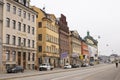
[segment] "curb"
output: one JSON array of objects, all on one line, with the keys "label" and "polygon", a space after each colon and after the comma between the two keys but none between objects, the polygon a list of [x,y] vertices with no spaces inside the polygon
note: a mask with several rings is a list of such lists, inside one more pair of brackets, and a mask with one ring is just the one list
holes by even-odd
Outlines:
[{"label": "curb", "polygon": [[[1,78],[0,80],[10,80],[14,79],[19,78],[19,79],[25,77],[29,77],[41,75],[50,74],[58,73],[70,71],[73,71],[85,69],[94,68],[95,66],[90,66],[88,67],[83,67],[77,68],[65,69],[58,70],[52,71],[41,73],[31,74],[18,76],[15,76],[7,78]],[[95,65],[97,66],[99,65]]]}]

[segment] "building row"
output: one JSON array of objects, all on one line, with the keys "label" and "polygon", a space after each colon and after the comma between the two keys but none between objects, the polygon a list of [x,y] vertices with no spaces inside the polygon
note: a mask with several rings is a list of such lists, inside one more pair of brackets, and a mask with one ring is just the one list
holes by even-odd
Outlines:
[{"label": "building row", "polygon": [[87,36],[84,37],[86,38],[81,38],[80,34],[75,30],[69,30],[68,21],[67,23],[66,16],[62,14],[61,15],[58,19],[54,14],[52,14],[45,12],[45,9],[41,9],[37,7],[33,6],[30,6],[30,0],[0,0],[0,50],[0,70],[3,71],[7,69],[9,67],[19,65],[24,67],[24,69],[28,69],[33,70],[38,68],[40,64],[44,63],[48,63],[54,66],[55,67],[62,67],[66,64],[76,64],[89,63],[92,61],[98,62],[98,41],[93,38],[90,34],[91,33],[87,32]]}]

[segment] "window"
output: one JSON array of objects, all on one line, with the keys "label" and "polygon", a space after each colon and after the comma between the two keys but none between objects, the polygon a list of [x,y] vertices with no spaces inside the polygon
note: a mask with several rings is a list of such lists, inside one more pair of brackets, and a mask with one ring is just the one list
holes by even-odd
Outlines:
[{"label": "window", "polygon": [[12,22],[13,29],[16,29],[16,21],[14,19]]},{"label": "window", "polygon": [[34,71],[35,66],[34,68],[34,64],[32,64],[32,68]]},{"label": "window", "polygon": [[30,53],[28,53],[28,61],[30,61]]},{"label": "window", "polygon": [[38,27],[41,28],[42,26],[42,22],[38,22]]},{"label": "window", "polygon": [[8,17],[6,20],[6,26],[9,27],[10,27],[10,19]]},{"label": "window", "polygon": [[30,33],[30,26],[28,24],[28,33]]},{"label": "window", "polygon": [[33,53],[32,60],[33,62],[35,58],[35,53]]},{"label": "window", "polygon": [[14,50],[12,53],[12,60],[15,61],[16,59],[16,52]]},{"label": "window", "polygon": [[21,31],[21,24],[22,23],[18,22],[18,30]]},{"label": "window", "polygon": [[32,69],[30,67],[30,64],[28,64],[28,69]]},{"label": "window", "polygon": [[16,45],[16,36],[13,36],[12,41],[13,41],[12,44],[15,45]]},{"label": "window", "polygon": [[6,52],[6,61],[9,61],[10,59],[10,51],[8,49]]},{"label": "window", "polygon": [[33,23],[35,19],[33,18],[35,18],[33,14],[32,17],[32,21]]},{"label": "window", "polygon": [[26,32],[26,24],[23,24],[23,32]]},{"label": "window", "polygon": [[50,40],[49,39],[49,35],[47,33],[46,37],[46,41]]},{"label": "window", "polygon": [[30,39],[28,39],[28,47],[30,47]]},{"label": "window", "polygon": [[20,0],[20,3],[24,4],[24,0]]},{"label": "window", "polygon": [[7,11],[10,12],[10,5],[11,4],[7,3]]},{"label": "window", "polygon": [[35,45],[35,41],[33,40],[32,40],[32,47],[33,49]]},{"label": "window", "polygon": [[13,6],[13,14],[16,14],[16,8],[17,7]]},{"label": "window", "polygon": [[10,35],[8,33],[6,36],[6,44],[10,44]]},{"label": "window", "polygon": [[38,52],[42,52],[42,46],[38,46]]},{"label": "window", "polygon": [[46,46],[46,52],[49,52],[49,46]]},{"label": "window", "polygon": [[27,39],[23,38],[23,46],[26,46],[26,40]]},{"label": "window", "polygon": [[38,34],[38,40],[42,41],[42,34]]},{"label": "window", "polygon": [[21,9],[19,7],[18,12],[18,16],[21,16]]},{"label": "window", "polygon": [[35,31],[33,26],[32,29],[32,33],[34,36],[34,31]]},{"label": "window", "polygon": [[21,37],[18,37],[18,46],[21,46]]},{"label": "window", "polygon": [[29,7],[29,2],[26,2],[26,6]]},{"label": "window", "polygon": [[28,13],[28,20],[30,20],[30,13]]},{"label": "window", "polygon": [[23,17],[26,18],[26,11],[23,12]]}]

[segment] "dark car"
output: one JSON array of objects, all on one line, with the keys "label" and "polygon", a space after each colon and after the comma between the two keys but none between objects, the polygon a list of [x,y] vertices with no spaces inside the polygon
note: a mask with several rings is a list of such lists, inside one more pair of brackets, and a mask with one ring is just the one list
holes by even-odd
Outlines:
[{"label": "dark car", "polygon": [[73,63],[72,68],[77,68],[81,66],[78,64],[74,64]]},{"label": "dark car", "polygon": [[20,72],[24,72],[24,70],[22,66],[14,66],[16,67],[12,67],[7,69],[7,73],[15,73]]},{"label": "dark car", "polygon": [[94,66],[94,62],[90,62],[90,66]]}]

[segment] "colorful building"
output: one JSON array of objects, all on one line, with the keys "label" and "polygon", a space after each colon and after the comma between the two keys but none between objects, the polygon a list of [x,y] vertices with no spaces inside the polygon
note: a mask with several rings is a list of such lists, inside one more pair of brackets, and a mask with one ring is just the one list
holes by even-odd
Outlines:
[{"label": "colorful building", "polygon": [[82,45],[81,48],[81,53],[83,57],[82,61],[85,63],[88,63],[89,65],[89,59],[90,57],[88,47],[87,42],[86,44],[85,40],[82,40],[81,45]]},{"label": "colorful building", "polygon": [[59,41],[60,55],[60,66],[64,66],[66,63],[70,63],[69,60],[69,28],[67,23],[66,18],[62,13],[61,16],[58,21],[59,27],[60,25],[59,30]]},{"label": "colorful building", "polygon": [[71,65],[76,64],[81,64],[80,56],[81,54],[81,40],[82,40],[78,32],[76,31],[70,31],[70,64],[73,64]]},{"label": "colorful building", "polygon": [[58,67],[59,59],[59,55],[60,57],[59,52],[59,29],[58,22],[54,14],[49,14],[45,12],[45,11],[38,8],[34,6],[31,8],[36,11],[37,12],[38,12],[37,20],[37,24],[36,29],[37,27],[37,66],[38,66],[43,63],[48,63],[54,66],[54,67]]},{"label": "colorful building", "polygon": [[[2,37],[3,40],[2,45],[2,58],[3,70],[7,69],[9,67],[19,65],[24,67],[24,69],[31,69],[33,70],[35,66],[35,62],[36,56],[35,58],[36,52],[36,21],[36,17],[37,13],[31,9],[29,3],[30,5],[30,0],[2,0],[4,1],[3,12],[3,20]],[[1,12],[0,14],[1,16]]]},{"label": "colorful building", "polygon": [[87,44],[88,44],[88,48],[90,56],[90,62],[93,62],[98,63],[98,44],[97,46],[98,42],[99,41],[95,40],[92,36],[91,37],[88,31],[87,34],[87,35],[84,39]]}]

